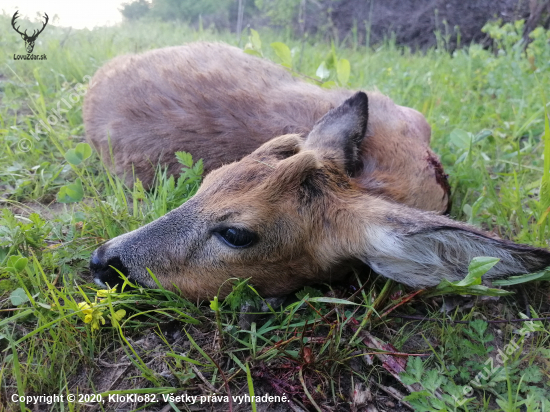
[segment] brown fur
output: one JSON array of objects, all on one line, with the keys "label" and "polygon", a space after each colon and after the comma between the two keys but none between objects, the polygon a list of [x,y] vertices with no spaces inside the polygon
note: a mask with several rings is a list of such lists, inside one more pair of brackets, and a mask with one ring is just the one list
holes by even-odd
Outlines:
[{"label": "brown fur", "polygon": [[[169,173],[178,174],[181,169],[174,156],[175,151],[189,151],[196,159],[203,158],[206,172],[241,159],[269,140],[284,134],[295,133],[306,135],[323,115],[352,95],[352,91],[340,89],[328,90],[296,79],[285,69],[266,60],[245,54],[242,50],[220,43],[193,43],[150,51],[142,54],[117,57],[100,69],[94,77],[84,103],[84,119],[87,137],[110,166],[109,139],[114,153],[113,170],[120,176],[126,175],[128,185],[133,182],[132,169],[148,188],[153,180],[155,166],[158,162],[169,167]],[[370,91],[367,136],[359,150],[363,168],[356,177],[356,183],[371,192],[410,206],[443,213],[448,208],[449,194],[446,178],[438,159],[429,147],[431,129],[423,116],[415,110],[396,105],[387,97]]]},{"label": "brown fur", "polygon": [[[437,285],[442,279],[459,280],[466,276],[471,259],[478,256],[492,256],[501,259],[484,277],[491,278],[540,270],[550,264],[550,253],[545,250],[493,238],[487,233],[437,214],[423,211],[384,198],[364,188],[359,179],[350,177],[349,169],[363,154],[358,152],[365,139],[367,96],[360,91],[318,121],[304,141],[299,135],[287,135],[271,140],[238,162],[223,166],[207,175],[197,194],[183,205],[144,227],[111,240],[96,250],[92,257],[90,267],[99,285],[116,283],[118,276],[112,267],[124,272],[131,280],[152,288],[156,284],[145,269],[150,268],[165,288],[175,290],[190,298],[211,298],[219,293],[224,296],[230,289],[229,279],[248,278],[257,290],[266,297],[287,294],[307,284],[338,280],[353,268],[366,264],[382,275],[415,288]],[[230,237],[229,232],[240,233],[243,237]]]}]

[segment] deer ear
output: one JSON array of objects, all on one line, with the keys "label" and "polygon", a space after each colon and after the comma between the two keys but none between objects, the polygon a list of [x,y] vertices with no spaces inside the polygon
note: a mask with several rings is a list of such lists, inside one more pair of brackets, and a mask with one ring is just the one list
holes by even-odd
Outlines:
[{"label": "deer ear", "polygon": [[320,167],[320,164],[314,152],[310,151],[302,151],[297,154],[279,162],[272,173],[259,189],[263,193],[269,193],[269,197],[277,198],[302,186],[307,180],[313,176]]},{"label": "deer ear", "polygon": [[298,153],[300,150],[304,140],[298,134],[288,134],[273,139],[265,143],[257,149],[250,156],[260,160],[265,157],[271,156],[281,160],[285,159]]},{"label": "deer ear", "polygon": [[353,176],[360,166],[360,153],[359,148],[365,136],[367,126],[368,114],[368,98],[365,92],[358,92],[339,106],[331,110],[317,122],[308,136],[305,143],[305,149],[317,150],[327,152],[327,155],[331,157],[350,175]]},{"label": "deer ear", "polygon": [[443,279],[454,281],[462,280],[467,274],[470,261],[475,257],[486,256],[500,258],[499,262],[485,274],[483,278],[496,278],[539,271],[550,266],[550,251],[499,239],[472,227],[452,220],[446,217],[393,204],[377,198],[377,202],[384,203],[385,216],[376,223],[371,222],[364,225],[360,234],[364,240],[358,257],[376,272],[395,281],[417,288],[435,286]]}]

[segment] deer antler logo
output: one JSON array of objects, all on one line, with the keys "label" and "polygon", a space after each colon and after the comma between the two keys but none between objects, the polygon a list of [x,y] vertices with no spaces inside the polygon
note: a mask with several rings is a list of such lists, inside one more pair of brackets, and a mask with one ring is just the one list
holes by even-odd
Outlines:
[{"label": "deer antler logo", "polygon": [[19,29],[20,26],[16,27],[15,24],[18,17],[18,11],[16,11],[12,18],[11,24],[15,31],[20,34],[25,42],[25,46],[28,53],[32,53],[34,48],[35,42],[39,34],[43,31],[47,24],[49,20],[48,14],[44,13],[45,23],[44,21],[43,26],[39,31],[34,30],[32,35],[27,35],[27,29],[23,34]]}]

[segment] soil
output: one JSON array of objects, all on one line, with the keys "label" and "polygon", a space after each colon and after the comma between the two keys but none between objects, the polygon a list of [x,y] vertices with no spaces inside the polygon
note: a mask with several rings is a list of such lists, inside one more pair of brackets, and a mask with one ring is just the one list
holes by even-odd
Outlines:
[{"label": "soil", "polygon": [[500,19],[504,22],[510,22],[520,19],[526,19],[526,35],[538,25],[548,27],[550,20],[550,0],[421,0],[385,0],[381,1],[369,0],[327,0],[319,1],[305,1],[305,31],[312,34],[322,33],[340,40],[352,38],[355,25],[358,44],[364,44],[368,41],[370,45],[378,44],[386,38],[390,38],[393,32],[397,44],[411,47],[413,50],[424,49],[437,45],[435,31],[440,31],[447,50],[453,50],[458,47],[475,42],[489,44],[489,38],[481,30],[487,21]]}]

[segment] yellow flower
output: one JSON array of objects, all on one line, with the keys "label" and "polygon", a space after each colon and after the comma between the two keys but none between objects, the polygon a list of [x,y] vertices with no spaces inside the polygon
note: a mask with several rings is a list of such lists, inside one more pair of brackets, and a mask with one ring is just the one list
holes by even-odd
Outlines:
[{"label": "yellow flower", "polygon": [[86,315],[90,315],[93,311],[93,310],[87,302],[82,302],[78,304],[79,309]]},{"label": "yellow flower", "polygon": [[99,307],[97,307],[97,303],[91,303],[91,305],[85,302],[82,302],[77,305],[82,311],[85,315],[84,320],[85,323],[90,323],[92,331],[99,329],[100,321],[103,326],[105,324],[105,320],[102,315],[103,315],[103,310]]}]

